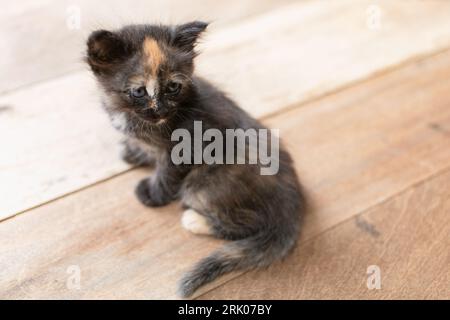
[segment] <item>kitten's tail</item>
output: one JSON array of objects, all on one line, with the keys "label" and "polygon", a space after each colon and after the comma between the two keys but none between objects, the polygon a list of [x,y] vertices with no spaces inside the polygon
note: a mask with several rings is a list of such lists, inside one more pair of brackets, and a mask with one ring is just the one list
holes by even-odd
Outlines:
[{"label": "kitten's tail", "polygon": [[182,297],[189,297],[200,287],[212,281],[218,277],[231,271],[244,270],[267,266],[274,261],[282,258],[288,254],[295,244],[298,236],[298,229],[295,223],[282,230],[274,230],[260,233],[245,239],[230,242],[197,263],[192,270],[183,277],[180,284],[179,292]]}]

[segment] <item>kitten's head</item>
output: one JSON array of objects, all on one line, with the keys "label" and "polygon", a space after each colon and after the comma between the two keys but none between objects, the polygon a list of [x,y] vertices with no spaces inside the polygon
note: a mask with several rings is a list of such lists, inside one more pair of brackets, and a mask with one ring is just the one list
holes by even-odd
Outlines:
[{"label": "kitten's head", "polygon": [[130,112],[151,123],[159,123],[176,113],[177,109],[181,102],[188,98],[192,86],[193,60],[195,56],[194,48],[199,36],[207,27],[207,23],[197,21],[176,26],[134,25],[128,26],[116,31],[99,30],[92,33],[87,42],[87,62],[103,88],[108,98],[108,108],[112,108],[118,112]]}]

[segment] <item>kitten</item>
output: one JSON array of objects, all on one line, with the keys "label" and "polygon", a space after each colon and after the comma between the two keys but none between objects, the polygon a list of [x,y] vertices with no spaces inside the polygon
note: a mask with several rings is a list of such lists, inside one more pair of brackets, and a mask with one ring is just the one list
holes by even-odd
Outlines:
[{"label": "kitten", "polygon": [[114,32],[101,30],[92,33],[87,42],[87,62],[99,83],[103,94],[103,107],[110,116],[113,126],[125,134],[123,159],[133,164],[155,166],[155,174],[139,182],[135,191],[138,198],[144,205],[152,207],[163,206],[175,200],[180,200],[185,210],[182,217],[182,226],[195,234],[205,234],[232,241],[202,260],[181,280],[179,291],[183,297],[188,297],[201,286],[228,272],[266,266],[287,255],[294,245],[298,236],[300,220],[304,207],[304,199],[289,155],[281,146],[279,150],[279,172],[274,175],[260,175],[261,164],[187,164],[175,165],[171,160],[171,151],[175,143],[170,138],[175,129],[183,128],[193,133],[194,121],[202,121],[203,129],[215,128],[224,133],[226,128],[265,129],[260,123],[251,117],[220,91],[208,82],[194,75],[195,46],[199,36],[207,27],[206,23],[197,21],[175,26],[151,25],[130,25]]}]

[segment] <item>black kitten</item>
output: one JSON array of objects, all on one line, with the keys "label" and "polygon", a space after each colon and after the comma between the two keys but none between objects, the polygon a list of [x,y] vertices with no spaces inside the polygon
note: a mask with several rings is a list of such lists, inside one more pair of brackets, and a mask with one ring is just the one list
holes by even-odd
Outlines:
[{"label": "black kitten", "polygon": [[[232,241],[198,263],[182,280],[180,286],[181,295],[188,296],[201,286],[230,271],[263,267],[285,256],[294,245],[298,236],[300,218],[305,204],[289,154],[283,148],[279,148],[278,171],[275,175],[261,175],[261,162],[254,164],[189,163],[175,164],[171,157],[171,152],[176,143],[170,138],[175,129],[185,129],[194,135],[194,121],[202,121],[202,132],[214,128],[225,134],[226,129],[265,129],[259,122],[251,117],[211,84],[193,75],[193,61],[196,55],[194,48],[199,35],[206,29],[207,23],[193,22],[178,26],[132,25],[113,32],[102,30],[93,32],[88,39],[87,61],[103,90],[103,105],[116,128],[125,134],[123,157],[128,162],[138,165],[156,165],[156,172],[150,177],[141,181],[136,188],[136,195],[142,203],[148,206],[163,206],[179,198],[186,210],[183,214],[182,223],[185,228],[194,233],[211,235]],[[245,140],[245,150],[249,150],[252,146]]]}]

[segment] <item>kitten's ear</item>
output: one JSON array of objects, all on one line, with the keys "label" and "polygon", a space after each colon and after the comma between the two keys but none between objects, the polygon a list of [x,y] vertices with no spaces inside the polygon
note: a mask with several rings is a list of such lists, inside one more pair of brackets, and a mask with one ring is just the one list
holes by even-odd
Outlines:
[{"label": "kitten's ear", "polygon": [[112,32],[104,30],[98,30],[93,32],[92,32],[87,41],[87,61],[94,72],[98,73],[106,71],[114,64],[121,62],[129,56],[130,50],[125,42],[116,34]]},{"label": "kitten's ear", "polygon": [[174,45],[183,50],[189,52],[193,50],[200,35],[207,27],[209,23],[198,21],[194,21],[192,22],[176,26],[175,29]]}]

